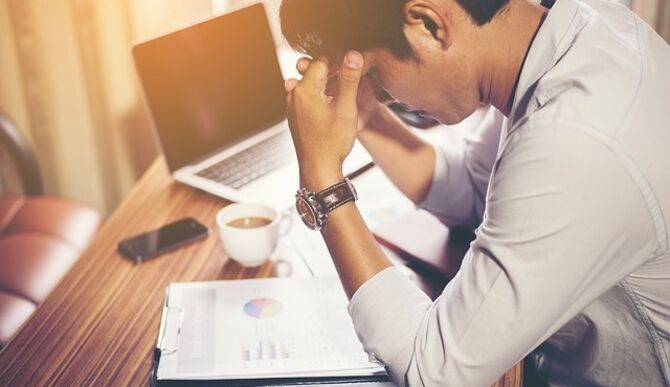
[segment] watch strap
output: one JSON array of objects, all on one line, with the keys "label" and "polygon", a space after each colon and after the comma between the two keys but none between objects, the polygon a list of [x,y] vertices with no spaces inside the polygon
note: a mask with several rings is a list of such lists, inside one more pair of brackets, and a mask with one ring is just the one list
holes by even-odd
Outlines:
[{"label": "watch strap", "polygon": [[355,201],[357,197],[356,193],[348,178],[345,178],[343,181],[325,189],[316,194],[316,198],[321,204],[326,213],[330,213],[337,208],[351,201]]}]

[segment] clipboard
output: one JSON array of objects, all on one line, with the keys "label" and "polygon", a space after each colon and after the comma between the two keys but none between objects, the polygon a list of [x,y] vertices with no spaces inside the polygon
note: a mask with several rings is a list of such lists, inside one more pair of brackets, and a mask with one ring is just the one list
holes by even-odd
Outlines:
[{"label": "clipboard", "polygon": [[158,378],[158,369],[163,355],[174,354],[180,350],[180,339],[184,322],[185,311],[182,307],[170,305],[170,286],[166,289],[156,346],[153,350],[152,369],[150,376],[150,386],[155,387],[165,387],[188,386],[200,387],[216,386],[245,387],[276,386],[301,386],[305,387],[314,386],[322,387],[339,385],[369,387],[391,387],[396,386],[390,380],[387,374],[356,376],[349,376],[269,377],[237,379],[195,380],[172,379],[162,380]]},{"label": "clipboard", "polygon": [[391,382],[388,376],[352,377],[294,378],[271,379],[219,380],[157,380],[157,370],[160,362],[161,354],[161,348],[155,348],[153,354],[152,369],[150,383],[151,387],[244,387],[296,386],[309,387],[314,386],[322,387],[334,385],[369,387],[395,387],[395,384]]}]

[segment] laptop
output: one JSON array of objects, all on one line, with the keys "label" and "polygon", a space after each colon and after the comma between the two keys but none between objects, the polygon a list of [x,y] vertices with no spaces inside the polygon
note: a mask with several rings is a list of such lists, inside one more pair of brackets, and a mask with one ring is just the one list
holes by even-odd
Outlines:
[{"label": "laptop", "polygon": [[[286,96],[282,74],[272,33],[264,5],[258,3],[133,46],[133,55],[144,94],[167,165],[175,180],[232,201],[260,203],[282,210],[293,205],[295,193],[299,187],[298,166],[287,122],[285,118]],[[345,165],[345,175],[371,163],[369,156],[358,143]]]}]

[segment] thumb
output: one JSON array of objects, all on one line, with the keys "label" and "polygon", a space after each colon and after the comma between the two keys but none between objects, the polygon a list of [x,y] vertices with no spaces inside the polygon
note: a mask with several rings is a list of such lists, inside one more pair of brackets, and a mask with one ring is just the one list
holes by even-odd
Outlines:
[{"label": "thumb", "polygon": [[357,98],[358,90],[364,65],[364,59],[361,53],[354,51],[350,51],[345,55],[339,75],[339,87],[338,94],[336,98],[336,109],[341,113],[347,114],[351,111],[356,109]]}]

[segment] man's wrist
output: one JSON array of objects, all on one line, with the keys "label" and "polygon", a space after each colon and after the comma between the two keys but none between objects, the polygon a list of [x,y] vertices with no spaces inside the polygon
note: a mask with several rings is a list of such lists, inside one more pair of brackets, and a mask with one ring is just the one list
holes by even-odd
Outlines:
[{"label": "man's wrist", "polygon": [[335,170],[329,171],[314,169],[307,169],[301,168],[300,174],[301,186],[312,192],[317,193],[342,181],[344,178],[341,168]]},{"label": "man's wrist", "polygon": [[329,187],[331,187],[336,184],[344,180],[344,175],[342,173],[330,175],[302,177],[300,178],[301,186],[305,188],[311,192],[318,193]]}]

